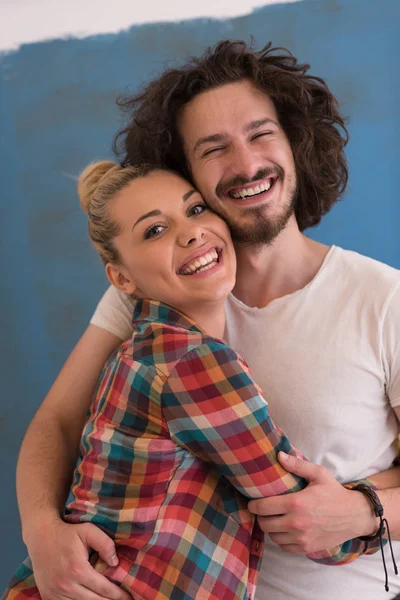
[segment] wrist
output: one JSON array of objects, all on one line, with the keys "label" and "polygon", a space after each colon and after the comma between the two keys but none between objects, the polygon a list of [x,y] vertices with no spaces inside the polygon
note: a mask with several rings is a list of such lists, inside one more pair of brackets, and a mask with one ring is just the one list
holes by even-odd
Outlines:
[{"label": "wrist", "polygon": [[351,490],[355,497],[357,516],[358,514],[357,524],[358,530],[355,537],[366,537],[373,536],[379,531],[379,519],[375,514],[370,500],[361,492],[356,490]]},{"label": "wrist", "polygon": [[372,507],[375,516],[379,518],[379,525],[377,533],[359,537],[359,540],[368,544],[376,544],[378,541],[380,547],[385,575],[385,590],[389,592],[388,576],[383,548],[386,541],[383,537],[387,532],[388,541],[393,562],[394,571],[397,576],[398,570],[393,551],[388,521],[387,520],[384,515],[384,508],[376,492],[371,485],[364,483],[360,483],[353,488],[353,489],[360,492],[367,497]]},{"label": "wrist", "polygon": [[47,508],[46,510],[36,511],[30,520],[25,519],[22,523],[22,537],[24,542],[28,549],[42,539],[43,533],[44,531],[48,532],[50,528],[54,528],[55,526],[64,522],[61,517],[60,512],[52,508]]},{"label": "wrist", "polygon": [[357,485],[361,483],[375,490],[379,489],[373,483],[366,479],[344,485],[350,492],[349,498],[351,502],[350,514],[352,515],[352,519],[353,529],[351,538],[355,538],[374,535],[379,530],[379,519],[375,514],[370,500],[361,492],[354,489]]}]

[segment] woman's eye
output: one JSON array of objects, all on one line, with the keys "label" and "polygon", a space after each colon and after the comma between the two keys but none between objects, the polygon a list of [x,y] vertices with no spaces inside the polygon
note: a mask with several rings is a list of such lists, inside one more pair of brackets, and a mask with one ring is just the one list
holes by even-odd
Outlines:
[{"label": "woman's eye", "polygon": [[144,238],[147,239],[155,237],[161,234],[162,232],[165,228],[165,226],[161,225],[154,225],[147,229],[144,235]]},{"label": "woman's eye", "polygon": [[206,210],[207,210],[207,206],[204,204],[196,204],[189,209],[188,214],[189,216],[198,215],[202,213]]}]

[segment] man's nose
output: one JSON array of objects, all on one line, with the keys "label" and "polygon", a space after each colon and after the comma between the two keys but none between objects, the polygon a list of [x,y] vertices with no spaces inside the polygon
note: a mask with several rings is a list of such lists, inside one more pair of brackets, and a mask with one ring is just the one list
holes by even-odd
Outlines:
[{"label": "man's nose", "polygon": [[231,160],[230,169],[233,175],[241,175],[251,180],[257,172],[262,166],[260,157],[258,152],[257,152],[247,144],[240,144],[233,149],[231,153]]}]

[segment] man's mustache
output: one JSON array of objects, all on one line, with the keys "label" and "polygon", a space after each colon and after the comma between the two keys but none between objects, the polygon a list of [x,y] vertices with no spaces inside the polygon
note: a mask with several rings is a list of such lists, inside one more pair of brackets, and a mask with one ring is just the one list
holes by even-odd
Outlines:
[{"label": "man's mustache", "polygon": [[261,169],[251,178],[241,175],[237,175],[231,179],[227,181],[221,182],[216,186],[216,191],[217,196],[221,196],[233,188],[256,182],[266,178],[274,177],[278,179],[283,179],[283,171],[279,166],[272,168],[265,168]]}]

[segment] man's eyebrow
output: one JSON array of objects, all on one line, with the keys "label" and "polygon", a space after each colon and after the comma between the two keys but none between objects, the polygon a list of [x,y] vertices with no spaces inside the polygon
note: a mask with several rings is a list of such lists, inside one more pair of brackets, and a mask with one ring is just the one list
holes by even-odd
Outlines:
[{"label": "man's eyebrow", "polygon": [[257,129],[267,124],[271,124],[277,126],[275,127],[279,127],[279,124],[274,120],[269,118],[265,118],[265,119],[256,120],[251,122],[246,125],[245,130],[244,128],[245,133],[248,133]]},{"label": "man's eyebrow", "polygon": [[196,151],[200,146],[205,144],[208,143],[217,142],[221,142],[225,140],[226,136],[223,134],[215,134],[207,136],[198,139],[195,144],[193,148],[193,152],[197,152]]},{"label": "man's eyebrow", "polygon": [[[207,136],[198,139],[195,144],[193,148],[193,152],[196,152],[200,146],[207,143],[218,142],[224,142],[226,139],[226,135],[222,134],[215,134]],[[251,122],[247,124],[244,130],[245,133],[248,133],[259,128],[267,124],[271,124],[279,128],[279,123],[274,120],[269,118],[264,119],[256,120]]]},{"label": "man's eyebrow", "polygon": [[131,231],[132,230],[133,230],[136,225],[140,222],[147,218],[154,216],[158,216],[161,215],[161,211],[157,209],[155,210],[153,210],[139,217],[132,227]]}]

